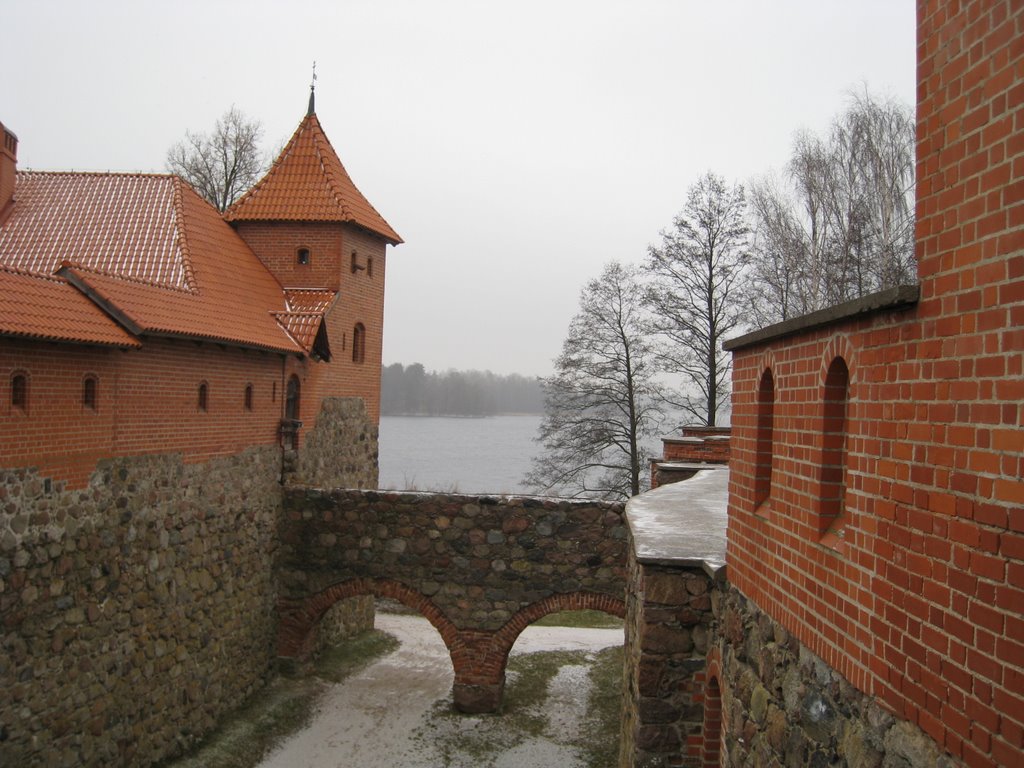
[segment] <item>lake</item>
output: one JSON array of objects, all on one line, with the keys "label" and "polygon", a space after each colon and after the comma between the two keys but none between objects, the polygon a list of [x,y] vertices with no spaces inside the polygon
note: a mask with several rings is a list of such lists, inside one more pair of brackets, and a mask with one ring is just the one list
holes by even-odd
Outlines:
[{"label": "lake", "polygon": [[538,414],[479,418],[382,416],[380,421],[379,444],[379,485],[382,489],[456,492],[474,494],[513,494],[530,492],[521,482],[531,466],[531,460],[540,447],[533,441],[542,417]]}]

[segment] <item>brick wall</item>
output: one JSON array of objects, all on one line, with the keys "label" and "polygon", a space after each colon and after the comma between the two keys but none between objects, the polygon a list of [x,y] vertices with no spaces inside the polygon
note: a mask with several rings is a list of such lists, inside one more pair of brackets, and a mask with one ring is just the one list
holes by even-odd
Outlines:
[{"label": "brick wall", "polygon": [[[282,410],[282,356],[194,342],[150,339],[142,349],[126,351],[85,346],[4,339],[0,370],[0,467],[36,466],[43,474],[79,487],[84,484],[100,458],[156,453],[180,452],[188,463],[239,452],[249,445],[276,445]],[[12,405],[11,388],[14,375],[24,375],[28,383],[27,406],[23,409]],[[96,408],[83,404],[84,378],[94,377],[96,389]],[[199,407],[199,386],[207,384],[207,410]],[[252,386],[252,410],[245,408],[245,387]]]},{"label": "brick wall", "polygon": [[[1024,752],[1024,500],[1024,123],[1024,8],[1018,2],[923,2],[918,3],[918,161],[917,212],[920,301],[910,308],[863,312],[829,325],[735,345],[729,579],[735,587],[847,681],[935,740],[946,752],[969,765],[1018,764]],[[766,371],[771,371],[774,397],[770,452],[758,451],[759,416],[765,407],[759,395]],[[766,487],[759,493],[756,478],[767,459]]]}]

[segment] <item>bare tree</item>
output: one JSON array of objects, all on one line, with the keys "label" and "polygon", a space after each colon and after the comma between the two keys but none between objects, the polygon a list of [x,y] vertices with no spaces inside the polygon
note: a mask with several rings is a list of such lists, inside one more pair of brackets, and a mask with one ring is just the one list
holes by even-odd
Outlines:
[{"label": "bare tree", "polygon": [[914,191],[914,121],[911,109],[894,101],[878,99],[866,92],[854,95],[847,110],[835,120],[826,141],[804,131],[797,135],[785,185],[772,178],[753,183],[750,205],[754,226],[752,279],[757,288],[751,306],[753,319],[764,325],[915,280],[913,195]]},{"label": "bare tree", "polygon": [[645,298],[653,316],[653,329],[665,341],[659,348],[659,358],[664,371],[681,379],[681,388],[669,402],[709,426],[715,426],[719,410],[728,407],[731,356],[722,351],[721,344],[725,336],[741,325],[749,230],[746,223],[746,203],[742,186],[728,187],[723,179],[710,172],[689,188],[686,205],[674,220],[672,228],[662,232],[662,246],[649,248],[647,270],[652,279]]},{"label": "bare tree", "polygon": [[652,349],[645,335],[643,292],[635,269],[611,262],[597,279],[590,281],[581,292],[579,312],[571,321],[561,354],[555,362],[555,374],[542,380],[545,396],[545,413],[536,439],[544,448],[523,482],[541,491],[607,498],[628,498],[644,489],[647,473],[642,465],[642,441],[657,425],[660,414],[656,404]]},{"label": "bare tree", "polygon": [[262,122],[248,118],[233,105],[216,123],[210,134],[187,132],[184,140],[177,143],[169,149],[166,160],[167,169],[187,180],[199,194],[221,211],[225,210],[260,178],[269,165],[259,147],[263,133]]}]

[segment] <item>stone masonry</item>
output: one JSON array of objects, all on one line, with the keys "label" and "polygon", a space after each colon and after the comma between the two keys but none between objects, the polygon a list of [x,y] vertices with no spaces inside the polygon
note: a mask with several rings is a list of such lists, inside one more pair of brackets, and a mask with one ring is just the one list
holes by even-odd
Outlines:
[{"label": "stone masonry", "polygon": [[435,625],[450,650],[455,670],[454,702],[463,711],[492,711],[500,705],[507,654],[523,628],[549,612],[590,607],[623,616],[627,538],[621,503],[510,497],[477,497],[437,494],[288,489],[279,536],[281,547],[278,574],[281,588],[279,654],[284,657],[302,657],[316,647],[316,627],[323,613],[337,600],[365,593],[392,597],[418,610]]}]

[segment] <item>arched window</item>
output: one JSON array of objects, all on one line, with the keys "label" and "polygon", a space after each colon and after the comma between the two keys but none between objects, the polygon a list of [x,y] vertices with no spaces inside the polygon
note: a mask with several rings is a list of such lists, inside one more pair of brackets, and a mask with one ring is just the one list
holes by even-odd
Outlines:
[{"label": "arched window", "polygon": [[96,376],[92,375],[88,375],[83,379],[82,398],[82,403],[83,407],[92,410],[97,410],[98,402],[98,380]]},{"label": "arched window", "polygon": [[253,411],[253,386],[251,383],[246,385],[244,392],[244,407],[246,411]]},{"label": "arched window", "polygon": [[205,381],[199,384],[198,393],[198,409],[204,412],[208,410],[208,385]]},{"label": "arched window", "polygon": [[352,361],[359,364],[363,363],[365,359],[365,326],[361,323],[356,323],[353,330]]},{"label": "arched window", "polygon": [[299,247],[296,252],[296,260],[299,265],[309,265],[311,260],[311,253],[309,248],[305,247]]},{"label": "arched window", "polygon": [[849,373],[846,363],[840,356],[833,360],[828,369],[824,389],[822,433],[822,464],[821,468],[819,533],[824,534],[828,532],[838,533],[844,523],[845,495],[847,480],[847,433],[849,386]]},{"label": "arched window", "polygon": [[11,377],[11,381],[10,400],[12,408],[27,412],[28,400],[28,375],[22,372],[14,372]]},{"label": "arched window", "polygon": [[767,368],[762,375],[758,390],[755,469],[754,484],[754,503],[756,507],[764,503],[771,495],[773,454],[774,403],[775,397],[773,373]]}]

